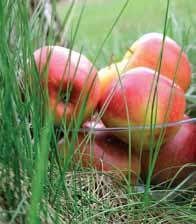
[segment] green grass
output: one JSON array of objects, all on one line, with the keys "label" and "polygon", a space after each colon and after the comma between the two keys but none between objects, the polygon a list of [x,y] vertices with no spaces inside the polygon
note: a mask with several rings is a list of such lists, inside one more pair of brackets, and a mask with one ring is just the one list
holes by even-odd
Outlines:
[{"label": "green grass", "polygon": [[[0,5],[0,116],[0,223],[60,223],[173,223],[192,223],[196,222],[195,183],[190,187],[187,183],[179,185],[175,188],[155,188],[150,185],[135,187],[128,183],[114,179],[109,175],[90,169],[84,169],[79,165],[72,162],[72,157],[77,137],[77,132],[70,132],[71,127],[64,125],[56,128],[53,124],[53,118],[47,108],[47,91],[43,91],[40,85],[39,76],[33,61],[33,53],[35,49],[45,44],[56,44],[56,35],[52,28],[47,32],[43,17],[43,9],[38,7],[35,13],[30,17],[28,2],[24,0],[17,1],[13,0],[1,0]],[[166,12],[166,1],[145,1],[141,0],[130,1],[124,11],[125,1],[101,1],[90,0],[82,12],[82,4],[73,7],[73,14],[69,15],[70,21],[67,21],[66,36],[69,45],[87,55],[99,67],[106,65],[114,53],[114,60],[120,59],[128,47],[137,37],[146,32],[156,31],[163,32]],[[169,24],[168,33],[181,44],[185,31],[191,30],[185,45],[185,49],[188,53],[194,71],[195,73],[195,32],[194,1],[177,0],[171,2],[169,10]],[[69,146],[70,154],[62,165],[57,150],[57,142],[63,136]],[[189,114],[196,117],[196,112],[192,106],[195,106],[196,82],[194,73],[193,82],[191,87],[187,94],[187,99],[189,108]],[[68,5],[62,6],[57,8],[63,22]],[[76,129],[80,126],[83,113],[73,124]],[[56,2],[52,0],[54,8]],[[92,142],[94,138],[88,136]],[[140,178],[138,184],[142,184]],[[120,14],[119,21],[116,20]]]}]

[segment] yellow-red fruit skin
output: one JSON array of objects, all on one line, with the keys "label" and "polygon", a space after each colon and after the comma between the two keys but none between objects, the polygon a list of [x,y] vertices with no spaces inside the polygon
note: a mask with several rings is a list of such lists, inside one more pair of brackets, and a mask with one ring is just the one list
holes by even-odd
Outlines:
[{"label": "yellow-red fruit skin", "polygon": [[[142,67],[138,67],[127,72],[121,76],[121,82],[114,81],[109,87],[105,95],[100,99],[100,111],[106,102],[108,102],[106,107],[104,109],[104,113],[102,119],[106,127],[126,127],[129,125],[140,125],[140,126],[147,125],[160,125],[164,123],[180,121],[182,119],[185,111],[186,103],[184,93],[182,89],[176,85],[172,86],[172,81],[161,75],[159,76],[158,85],[156,85],[156,78],[155,71]],[[150,129],[145,130],[141,129],[136,131],[133,130],[131,134],[132,138],[132,146],[139,150],[141,146],[141,142],[143,141],[143,148],[148,151],[151,133]],[[179,127],[171,127],[165,129],[164,137],[164,141],[172,137],[177,131]],[[119,138],[128,143],[129,139],[128,131],[123,131],[114,134]],[[154,128],[154,141],[156,143],[161,133],[161,128]]]}]

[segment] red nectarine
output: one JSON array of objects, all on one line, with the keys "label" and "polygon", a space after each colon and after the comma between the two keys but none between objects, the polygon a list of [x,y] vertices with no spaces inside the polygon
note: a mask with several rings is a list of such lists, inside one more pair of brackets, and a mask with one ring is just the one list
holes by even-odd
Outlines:
[{"label": "red nectarine", "polygon": [[[96,132],[93,137],[92,142],[87,142],[85,139],[86,134],[78,134],[78,141],[75,146],[74,159],[77,163],[80,161],[83,167],[91,167],[99,171],[105,172],[110,174],[121,179],[126,176],[127,176],[130,171],[132,183],[136,183],[136,181],[140,173],[140,166],[139,157],[133,152],[131,153],[130,160],[130,165],[129,162],[129,150],[128,145],[120,141],[114,137],[107,133]],[[60,155],[66,156],[68,152],[63,140],[59,142]]]},{"label": "red nectarine", "polygon": [[[153,175],[151,181],[154,184],[159,184],[164,182],[169,181],[173,178],[175,178],[174,183],[176,184],[180,182],[186,178],[191,172],[196,171],[196,124],[192,123],[186,123],[188,124],[183,124],[178,132],[175,137],[161,147],[156,161],[154,170],[153,171]],[[142,157],[142,175],[145,180],[148,174],[149,158],[149,152],[143,152]],[[185,118],[188,119],[187,115]]]},{"label": "red nectarine", "polygon": [[[34,56],[38,71],[40,74],[42,84],[46,79],[48,88],[50,102],[50,106],[52,110],[55,114],[55,119],[56,123],[60,123],[61,119],[66,119],[67,123],[81,112],[81,108],[84,103],[86,98],[88,98],[86,102],[83,118],[84,120],[88,119],[95,109],[97,105],[99,98],[100,90],[99,81],[97,77],[97,72],[95,68],[88,59],[84,56],[76,52],[66,48],[58,46],[46,46],[39,49],[34,52]],[[47,73],[45,79],[44,72]],[[62,96],[64,93],[65,97]]]},{"label": "red nectarine", "polygon": [[[175,122],[183,119],[186,103],[184,93],[182,89],[176,85],[172,85],[172,81],[163,76],[159,76],[158,84],[156,84],[156,78],[155,71],[147,68],[139,67],[127,72],[121,76],[121,82],[114,81],[109,85],[105,94],[100,101],[100,107],[105,107],[102,119],[106,127],[126,127],[130,125],[160,125],[167,122]],[[131,135],[132,137],[132,146],[138,150],[141,146],[142,138],[143,136],[144,149],[148,149],[151,136],[150,127],[149,129],[132,131]],[[164,140],[172,137],[177,131],[179,127],[170,127],[165,129],[165,135]],[[115,133],[117,137],[128,143],[129,139],[128,130]],[[153,135],[155,143],[159,137],[161,132],[161,128],[155,128]]]},{"label": "red nectarine", "polygon": [[[190,84],[191,80],[191,68],[186,54],[183,50],[181,53],[181,47],[173,40],[167,36],[165,39],[163,50],[163,57],[162,57],[160,73],[165,76],[172,80],[173,80],[175,76],[175,82],[185,91],[187,90]],[[129,60],[127,67],[129,69],[142,66],[150,68],[156,70],[158,69],[158,64],[160,61],[160,56],[163,40],[163,34],[159,33],[149,33],[144,35],[135,42],[133,44],[125,55],[123,59]]]}]

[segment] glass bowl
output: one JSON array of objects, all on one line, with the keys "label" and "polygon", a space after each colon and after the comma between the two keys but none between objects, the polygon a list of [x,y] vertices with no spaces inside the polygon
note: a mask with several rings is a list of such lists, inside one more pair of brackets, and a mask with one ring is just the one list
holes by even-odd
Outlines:
[{"label": "glass bowl", "polygon": [[[196,158],[196,118],[189,118],[177,122],[160,124],[153,127],[154,130],[174,127],[179,126],[179,131],[170,139],[165,142],[158,142],[147,150],[142,148],[139,150],[132,147],[132,143],[123,142],[118,136],[119,133],[130,132],[132,136],[133,132],[147,131],[152,130],[152,125],[112,128],[104,127],[103,123],[99,122],[95,120],[86,122],[81,129],[72,129],[72,133],[76,132],[78,137],[77,141],[77,145],[74,145],[74,150],[77,151],[76,156],[76,160],[81,162],[84,167],[91,167],[99,171],[105,171],[109,173],[117,175],[121,179],[129,176],[129,170],[133,171],[131,175],[132,182],[136,187],[137,191],[144,191],[145,185],[148,181],[148,177],[152,179],[152,186],[160,187],[161,186],[178,186],[182,187],[193,186],[196,182],[196,164],[194,165]],[[167,170],[167,161],[170,161],[170,157],[174,158],[174,151],[176,150],[182,154],[179,159],[173,159],[174,167],[171,175],[167,173],[168,177],[164,176],[165,174],[154,173],[148,174],[151,172],[149,167],[153,167],[152,170],[163,170]],[[182,159],[183,147],[187,149],[187,153],[191,149],[189,154],[193,156],[188,158],[187,161]],[[185,147],[190,134],[192,143],[190,148],[189,146]],[[178,163],[181,159],[183,164],[191,163],[191,168],[185,166]],[[177,165],[182,166],[182,177],[180,168],[176,169]],[[180,131],[182,127],[186,127],[186,131]],[[161,164],[166,164],[162,167],[161,165],[157,165],[157,160]],[[189,132],[189,127],[194,127],[194,133],[191,128]],[[152,166],[149,166],[149,159],[151,162]],[[167,152],[162,153],[163,149]],[[187,172],[190,173],[188,178]],[[175,143],[179,140],[179,144]],[[144,156],[146,152],[148,156]],[[163,157],[160,160],[160,155]],[[186,144],[182,145],[184,141]],[[184,173],[183,168],[186,172]],[[168,145],[169,151],[167,148]]]}]

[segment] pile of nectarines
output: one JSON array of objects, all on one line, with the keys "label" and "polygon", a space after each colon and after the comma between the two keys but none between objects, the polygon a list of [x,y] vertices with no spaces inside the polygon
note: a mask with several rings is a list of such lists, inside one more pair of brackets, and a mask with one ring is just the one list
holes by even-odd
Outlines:
[{"label": "pile of nectarines", "polygon": [[[83,125],[79,131],[77,139],[73,144],[75,149],[73,157],[74,161],[80,162],[83,167],[92,167],[97,170],[111,173],[117,177],[126,177],[130,172],[132,183],[137,181],[140,175],[145,182],[148,175],[152,175],[152,183],[158,184],[175,178],[174,183],[178,183],[187,177],[196,169],[196,124],[189,122],[189,117],[185,115],[186,107],[186,101],[185,94],[191,82],[191,68],[186,54],[183,50],[174,40],[157,33],[149,33],[138,39],[129,49],[121,61],[108,66],[98,71],[85,56],[69,49],[57,46],[46,46],[35,51],[34,58],[40,78],[41,85],[48,91],[50,108],[54,115],[55,125],[65,122],[66,126],[73,125],[75,120],[79,119]],[[68,153],[68,143],[61,139],[58,145],[60,154],[65,160]]]}]

